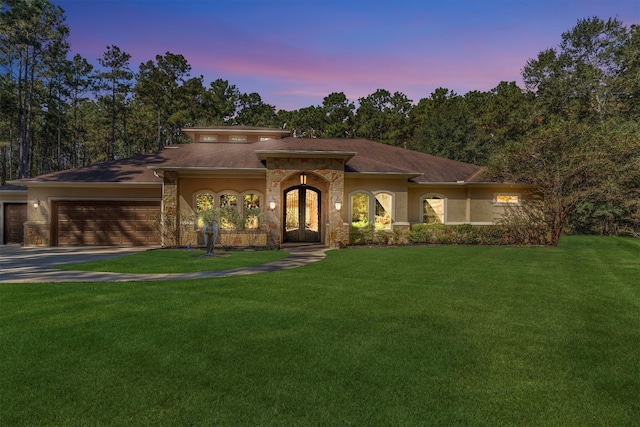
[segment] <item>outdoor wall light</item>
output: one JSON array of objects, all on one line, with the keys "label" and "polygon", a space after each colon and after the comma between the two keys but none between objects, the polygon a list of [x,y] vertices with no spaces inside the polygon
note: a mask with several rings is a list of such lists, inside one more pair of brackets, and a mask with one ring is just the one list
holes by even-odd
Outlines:
[{"label": "outdoor wall light", "polygon": [[300,175],[300,185],[305,186],[307,183],[307,177],[306,173],[302,172]]},{"label": "outdoor wall light", "polygon": [[33,207],[37,209],[40,205],[40,204],[39,200],[36,199],[33,203]]},{"label": "outdoor wall light", "polygon": [[276,202],[274,198],[270,198],[269,202],[269,210],[273,211],[274,209],[275,211],[276,203]]},{"label": "outdoor wall light", "polygon": [[335,209],[338,211],[340,211],[342,207],[342,200],[338,197],[336,197],[335,202]]}]

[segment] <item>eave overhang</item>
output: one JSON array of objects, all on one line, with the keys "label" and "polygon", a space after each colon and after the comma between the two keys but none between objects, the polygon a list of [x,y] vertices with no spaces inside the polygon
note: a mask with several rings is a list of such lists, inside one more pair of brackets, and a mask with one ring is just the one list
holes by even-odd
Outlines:
[{"label": "eave overhang", "polygon": [[159,166],[157,167],[149,166],[149,169],[153,170],[159,174],[166,172],[176,172],[180,174],[180,176],[192,176],[215,175],[231,175],[236,176],[240,175],[247,176],[266,176],[266,168],[221,168],[199,167],[165,167]]},{"label": "eave overhang", "polygon": [[115,187],[138,188],[153,188],[155,187],[162,188],[162,181],[150,182],[80,182],[58,181],[30,181],[26,183],[22,182],[21,184],[29,188],[34,187],[32,188],[57,187],[63,187],[67,188],[71,187],[96,188],[111,188]]},{"label": "eave overhang", "polygon": [[345,161],[345,162],[352,158],[357,154],[356,152],[338,151],[305,150],[254,150],[259,160],[264,161],[269,158],[299,158],[334,159],[340,159]]},{"label": "eave overhang", "polygon": [[421,173],[407,173],[385,172],[345,172],[345,178],[362,179],[403,179],[408,180],[424,175]]},{"label": "eave overhang", "polygon": [[0,187],[0,194],[13,195],[25,195],[29,192],[26,186],[22,185],[22,183],[18,184],[16,184],[12,182],[8,182],[9,185],[1,186]]},{"label": "eave overhang", "polygon": [[510,183],[490,182],[478,182],[458,181],[455,182],[410,182],[410,187],[416,188],[425,186],[454,187],[472,187],[495,188],[515,187],[522,188],[534,188],[527,184]]},{"label": "eave overhang", "polygon": [[204,127],[184,128],[180,130],[192,140],[197,141],[199,135],[241,135],[272,136],[281,139],[290,136],[291,132],[287,130],[267,128],[237,127],[232,126],[226,127]]}]

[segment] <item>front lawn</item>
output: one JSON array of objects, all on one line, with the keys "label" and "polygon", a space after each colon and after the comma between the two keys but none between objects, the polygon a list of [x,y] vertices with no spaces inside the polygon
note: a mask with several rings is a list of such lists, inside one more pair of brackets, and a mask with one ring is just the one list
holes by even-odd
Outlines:
[{"label": "front lawn", "polygon": [[484,426],[628,426],[640,423],[640,239],[588,237],[565,237],[558,248],[445,246],[330,250],[325,260],[300,268],[250,276],[176,282],[0,284],[0,425],[222,425],[299,426],[303,425]]}]

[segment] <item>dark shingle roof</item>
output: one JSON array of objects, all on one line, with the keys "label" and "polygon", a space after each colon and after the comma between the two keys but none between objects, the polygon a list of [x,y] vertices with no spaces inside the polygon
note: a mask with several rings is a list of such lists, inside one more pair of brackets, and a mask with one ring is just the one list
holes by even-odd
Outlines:
[{"label": "dark shingle roof", "polygon": [[7,193],[16,192],[27,192],[27,187],[25,186],[16,185],[12,184],[5,184],[1,186],[0,187],[0,192],[9,192]]},{"label": "dark shingle roof", "polygon": [[130,183],[162,183],[162,179],[155,176],[148,166],[157,165],[167,160],[166,154],[172,150],[165,150],[164,152],[145,155],[141,155],[125,159],[99,163],[80,168],[50,173],[30,178],[23,179],[17,182],[27,184],[37,182],[60,182],[115,183],[123,182]]},{"label": "dark shingle roof", "polygon": [[153,169],[187,169],[191,168],[217,170],[244,169],[266,169],[264,165],[257,156],[256,151],[272,152],[283,151],[288,153],[297,152],[334,152],[357,153],[346,162],[345,171],[350,173],[403,174],[419,175],[410,181],[422,183],[466,181],[480,173],[481,167],[362,139],[313,139],[288,137],[251,143],[193,143],[170,147],[159,153],[139,156],[123,160],[101,163],[79,169],[57,172],[20,181],[26,184],[30,182],[124,182],[128,183],[161,182],[153,173]]}]

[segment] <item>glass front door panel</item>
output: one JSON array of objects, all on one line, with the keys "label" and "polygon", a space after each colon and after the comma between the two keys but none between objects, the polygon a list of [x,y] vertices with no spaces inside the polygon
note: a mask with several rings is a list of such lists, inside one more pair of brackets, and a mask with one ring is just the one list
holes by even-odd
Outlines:
[{"label": "glass front door panel", "polygon": [[306,189],[305,194],[305,226],[306,230],[314,232],[319,232],[319,223],[318,200],[318,193],[310,189]]},{"label": "glass front door panel", "polygon": [[320,241],[320,193],[314,188],[303,186],[297,186],[285,191],[285,210],[284,215],[285,219],[284,242],[311,242]]},{"label": "glass front door panel", "polygon": [[288,233],[299,229],[299,193],[296,189],[287,193],[286,194],[286,201],[285,224],[285,231]]}]

